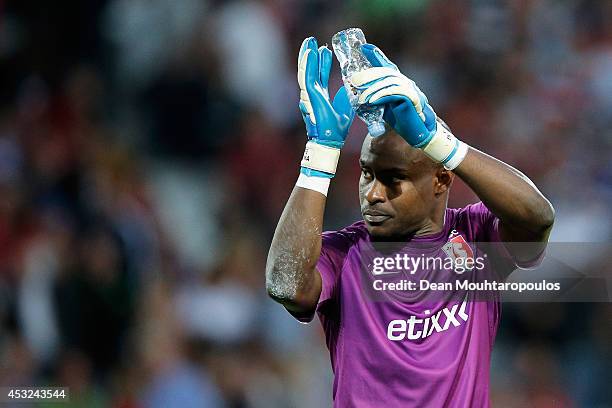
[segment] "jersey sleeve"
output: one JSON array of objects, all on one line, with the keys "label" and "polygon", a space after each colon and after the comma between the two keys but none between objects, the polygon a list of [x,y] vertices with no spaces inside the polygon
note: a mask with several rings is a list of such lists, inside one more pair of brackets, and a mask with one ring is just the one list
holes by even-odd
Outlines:
[{"label": "jersey sleeve", "polygon": [[493,247],[499,256],[507,263],[509,268],[513,270],[517,268],[528,269],[534,268],[540,265],[545,254],[544,249],[536,256],[532,259],[525,261],[518,260],[510,253],[500,237],[500,219],[491,212],[482,202],[469,205],[464,208],[465,214],[469,219],[469,224],[471,227],[472,242],[489,242],[494,243]]},{"label": "jersey sleeve", "polygon": [[317,269],[321,275],[322,283],[322,288],[319,300],[319,305],[324,302],[335,298],[337,293],[338,283],[340,272],[350,244],[339,232],[324,232],[322,236],[322,245],[320,257],[317,265]]},{"label": "jersey sleeve", "polygon": [[328,314],[335,310],[334,305],[338,296],[339,286],[339,282],[343,264],[349,250],[353,243],[353,239],[351,238],[354,234],[350,226],[349,228],[339,231],[327,231],[322,234],[322,243],[320,256],[316,267],[321,276],[322,286],[316,310],[307,315],[301,315],[290,312],[300,322],[307,323],[313,320],[315,312],[322,314]]}]

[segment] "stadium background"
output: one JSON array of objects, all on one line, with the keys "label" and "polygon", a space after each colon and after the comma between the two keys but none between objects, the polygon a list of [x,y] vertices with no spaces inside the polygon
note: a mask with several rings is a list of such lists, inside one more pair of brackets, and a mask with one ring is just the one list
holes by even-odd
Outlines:
[{"label": "stadium background", "polygon": [[[333,379],[319,323],[299,325],[264,294],[264,263],[272,232],[297,175],[306,135],[297,106],[296,57],[302,38],[313,34],[324,44],[338,30],[357,25],[426,92],[436,110],[462,139],[516,166],[532,178],[558,210],[553,241],[610,241],[612,228],[612,2],[567,0],[471,1],[384,0],[322,1],[104,0],[48,2],[20,0],[0,4],[0,385],[69,385],[74,406],[155,407],[328,407]],[[610,407],[611,310],[608,304],[556,304],[506,304],[492,363],[492,400],[499,407]],[[357,196],[357,154],[366,127],[356,120],[332,185],[326,213],[326,229],[335,229],[359,219]],[[450,206],[461,206],[477,200],[459,180],[453,187]],[[339,73],[333,73],[332,88],[340,86]]]}]

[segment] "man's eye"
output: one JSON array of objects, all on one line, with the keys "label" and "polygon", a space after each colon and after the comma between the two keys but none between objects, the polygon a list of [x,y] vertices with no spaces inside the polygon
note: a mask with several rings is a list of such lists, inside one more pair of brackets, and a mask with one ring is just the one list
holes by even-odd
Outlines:
[{"label": "man's eye", "polygon": [[400,182],[408,179],[409,178],[407,175],[401,174],[397,174],[399,175],[394,175],[392,178],[392,182],[397,183],[395,182]]}]

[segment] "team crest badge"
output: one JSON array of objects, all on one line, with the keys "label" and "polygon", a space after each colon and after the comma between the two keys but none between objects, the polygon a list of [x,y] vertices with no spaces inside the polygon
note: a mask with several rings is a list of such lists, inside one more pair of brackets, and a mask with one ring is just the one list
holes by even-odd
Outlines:
[{"label": "team crest badge", "polygon": [[466,266],[466,260],[469,259],[474,260],[474,253],[472,249],[463,236],[456,231],[457,230],[453,230],[449,236],[449,240],[442,248],[448,257],[452,260],[454,265],[459,265]]}]

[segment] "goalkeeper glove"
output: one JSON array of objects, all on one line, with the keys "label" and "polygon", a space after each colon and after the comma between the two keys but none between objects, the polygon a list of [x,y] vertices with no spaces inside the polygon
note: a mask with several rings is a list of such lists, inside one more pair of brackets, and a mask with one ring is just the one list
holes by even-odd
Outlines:
[{"label": "goalkeeper glove", "polygon": [[313,189],[326,195],[330,180],[335,174],[340,151],[346,139],[349,129],[354,117],[354,110],[349,101],[345,88],[341,87],[331,102],[328,90],[329,78],[332,62],[332,52],[325,46],[318,47],[315,37],[309,37],[304,40],[301,46],[298,58],[298,72],[297,76],[300,89],[300,100],[299,105],[306,127],[308,139],[305,152],[301,164],[301,173],[298,186]]},{"label": "goalkeeper glove", "polygon": [[427,98],[412,80],[403,75],[394,63],[387,58],[378,47],[371,44],[363,44],[362,51],[373,67],[355,74],[351,78],[353,85],[362,90],[359,100],[360,104],[385,105],[384,119],[394,130],[412,146],[420,149],[433,160],[443,164],[446,169],[451,170],[457,167],[467,155],[468,146],[455,137],[445,126],[441,125],[435,113],[429,104]]}]

